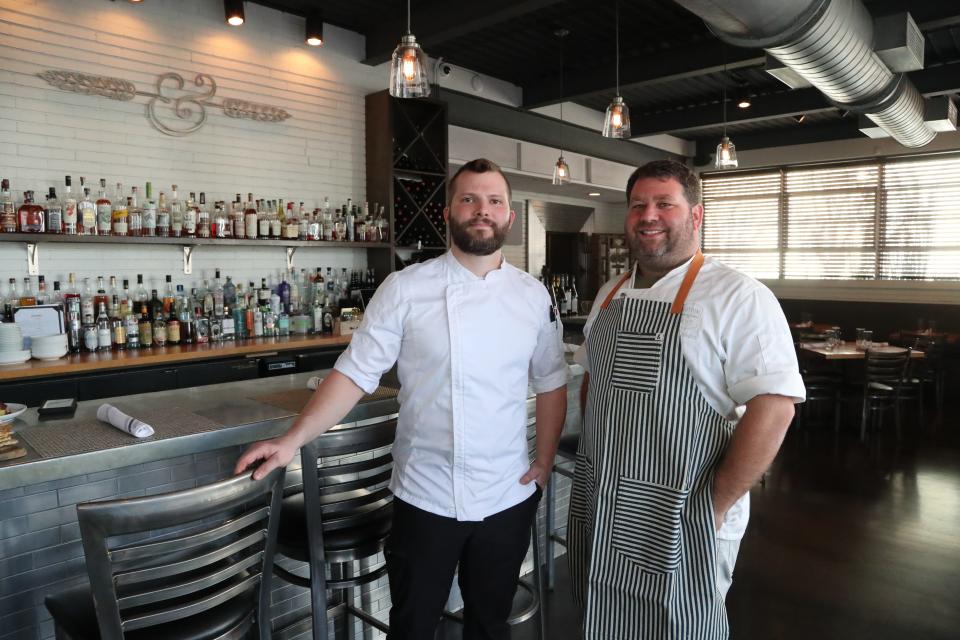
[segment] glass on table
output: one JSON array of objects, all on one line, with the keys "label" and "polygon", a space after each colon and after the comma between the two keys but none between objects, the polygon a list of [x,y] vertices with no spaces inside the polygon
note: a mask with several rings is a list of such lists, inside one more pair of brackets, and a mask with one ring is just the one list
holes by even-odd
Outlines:
[{"label": "glass on table", "polygon": [[865,351],[871,348],[872,344],[872,340],[873,332],[872,330],[863,329],[860,336],[858,340],[857,348],[861,350]]}]

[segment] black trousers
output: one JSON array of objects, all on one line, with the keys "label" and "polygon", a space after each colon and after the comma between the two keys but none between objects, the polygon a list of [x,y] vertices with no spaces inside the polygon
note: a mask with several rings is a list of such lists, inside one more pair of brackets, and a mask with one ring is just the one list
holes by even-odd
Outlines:
[{"label": "black trousers", "polygon": [[538,486],[536,493],[523,502],[478,522],[462,522],[427,512],[395,498],[393,504],[393,524],[385,549],[392,604],[388,640],[433,640],[447,599],[454,574],[459,564],[458,580],[464,602],[464,640],[508,640],[511,633],[506,621],[510,613],[522,563],[530,543],[530,529],[542,491]]}]

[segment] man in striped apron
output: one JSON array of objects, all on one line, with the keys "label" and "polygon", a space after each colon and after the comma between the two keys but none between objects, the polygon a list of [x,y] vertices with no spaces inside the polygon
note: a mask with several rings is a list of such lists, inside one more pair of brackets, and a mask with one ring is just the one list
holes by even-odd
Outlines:
[{"label": "man in striped apron", "polygon": [[628,181],[625,232],[636,263],[631,272],[603,286],[585,326],[586,343],[576,357],[585,368],[583,401],[585,413],[569,516],[569,557],[575,598],[582,607],[584,639],[721,640],[729,636],[724,600],[749,512],[748,490],[773,460],[793,415],[793,403],[802,401],[805,393],[786,319],[772,293],[757,281],[700,253],[699,231],[703,218],[699,178],[681,163],[660,160],[638,168]]}]

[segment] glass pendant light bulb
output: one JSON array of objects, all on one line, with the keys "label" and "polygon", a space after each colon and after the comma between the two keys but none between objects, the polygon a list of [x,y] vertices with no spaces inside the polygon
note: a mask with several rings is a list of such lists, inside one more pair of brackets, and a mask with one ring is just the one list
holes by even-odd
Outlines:
[{"label": "glass pendant light bulb", "polygon": [[553,173],[552,184],[555,185],[562,185],[570,183],[570,169],[562,155],[561,155],[556,162]]},{"label": "glass pendant light bulb", "polygon": [[407,5],[407,31],[394,51],[392,57],[389,87],[390,95],[397,98],[415,98],[426,97],[430,95],[430,87],[427,75],[427,57],[417,42],[415,36],[410,33],[410,5],[408,0]]},{"label": "glass pendant light bulb", "polygon": [[630,137],[630,121],[629,108],[624,102],[622,97],[618,95],[613,100],[607,108],[604,123],[604,127],[602,133],[603,137],[624,139]]},{"label": "glass pendant light bulb", "polygon": [[738,162],[735,144],[730,140],[728,136],[724,135],[717,147],[715,162],[715,168],[720,169],[730,169],[738,167]]}]

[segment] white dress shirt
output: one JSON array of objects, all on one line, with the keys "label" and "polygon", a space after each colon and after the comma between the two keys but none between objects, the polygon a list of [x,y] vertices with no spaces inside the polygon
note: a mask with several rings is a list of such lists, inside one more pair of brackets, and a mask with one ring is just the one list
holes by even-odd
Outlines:
[{"label": "white dress shirt", "polygon": [[463,521],[478,521],[522,502],[535,492],[534,482],[522,486],[519,481],[529,468],[526,401],[529,385],[536,394],[552,391],[566,384],[569,375],[563,352],[561,323],[551,315],[550,295],[539,281],[505,262],[481,279],[463,266],[451,252],[392,274],[380,285],[347,349],[337,360],[334,368],[369,393],[375,390],[382,375],[396,362],[401,388],[398,398],[400,406],[397,434],[393,449],[394,471],[390,486],[396,497],[421,509]]},{"label": "white dress shirt", "polygon": [[[712,408],[730,421],[736,422],[743,413],[745,403],[758,395],[775,394],[790,397],[796,404],[805,400],[805,387],[799,372],[796,354],[789,328],[779,303],[769,289],[757,280],[707,256],[685,302],[681,322],[681,345],[682,355],[701,393]],[[631,277],[614,295],[653,301],[672,302],[687,271],[688,261],[666,274],[649,288],[636,288]],[[720,539],[737,540],[742,539],[749,517],[749,492],[728,511],[718,535]],[[601,304],[620,277],[601,286],[584,327],[584,335],[588,336]],[[574,355],[575,361],[589,371],[585,344]]]}]

